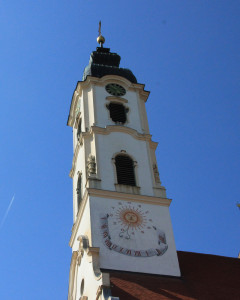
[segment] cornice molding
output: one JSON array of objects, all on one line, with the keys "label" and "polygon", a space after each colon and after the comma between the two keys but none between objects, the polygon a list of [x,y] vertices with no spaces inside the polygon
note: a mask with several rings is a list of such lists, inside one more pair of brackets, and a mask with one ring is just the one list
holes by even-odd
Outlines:
[{"label": "cornice molding", "polygon": [[143,202],[147,204],[151,204],[164,206],[169,207],[171,203],[172,200],[167,198],[163,198],[152,196],[143,195],[135,194],[122,193],[114,191],[95,189],[88,189],[88,195],[91,196],[104,198],[108,198],[126,201],[141,202]]},{"label": "cornice molding", "polygon": [[136,139],[141,140],[147,141],[151,141],[151,137],[153,137],[149,134],[144,134],[140,133],[136,130],[125,126],[115,125],[108,125],[104,128],[96,126],[92,126],[89,133],[92,134],[92,133],[96,133],[104,135],[108,135],[113,132],[122,132],[130,135]]},{"label": "cornice molding", "polygon": [[106,100],[115,102],[124,103],[128,103],[128,100],[122,97],[112,96],[108,96],[107,95]]},{"label": "cornice molding", "polygon": [[80,95],[78,89],[78,84],[77,82],[77,86],[75,90],[74,91],[71,102],[69,115],[68,118],[67,125],[73,127],[74,122],[75,118],[75,113],[77,102],[78,99]]},{"label": "cornice molding", "polygon": [[120,132],[125,133],[130,135],[137,140],[146,141],[149,143],[150,148],[154,149],[154,151],[157,147],[158,143],[151,140],[152,136],[152,135],[148,134],[144,134],[138,133],[138,131],[134,129],[125,126],[113,125],[108,125],[108,126],[104,128],[96,126],[92,126],[88,132],[82,132],[79,140],[75,148],[72,164],[72,167],[69,174],[69,175],[72,179],[75,173],[77,158],[79,151],[80,147],[83,143],[84,138],[88,138],[93,136],[93,134],[97,134],[108,135],[113,132]]},{"label": "cornice molding", "polygon": [[86,203],[89,197],[89,196],[96,197],[113,199],[125,201],[129,201],[143,203],[147,204],[158,205],[168,207],[170,206],[172,199],[151,196],[134,194],[122,193],[114,191],[104,190],[99,189],[87,188],[85,191],[79,211],[74,225],[72,229],[72,234],[69,243],[70,247],[72,247],[75,240],[80,223]]},{"label": "cornice molding", "polygon": [[96,126],[92,126],[89,133],[88,134],[96,133],[99,134],[107,135],[113,132],[122,132],[130,135],[136,139],[138,140],[147,141],[149,142],[150,148],[155,149],[157,148],[158,144],[157,142],[153,142],[152,139],[151,141],[152,135],[143,133],[145,134],[140,133],[136,130],[125,126],[113,125],[109,125],[104,128]]}]

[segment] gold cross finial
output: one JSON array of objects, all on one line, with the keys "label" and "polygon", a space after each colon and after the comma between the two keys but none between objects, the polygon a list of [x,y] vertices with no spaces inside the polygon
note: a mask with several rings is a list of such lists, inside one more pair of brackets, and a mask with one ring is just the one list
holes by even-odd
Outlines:
[{"label": "gold cross finial", "polygon": [[98,33],[99,31],[99,37],[98,35],[97,41],[100,45],[102,48],[105,41],[105,38],[102,36],[101,31],[101,21],[99,21],[99,28]]},{"label": "gold cross finial", "polygon": [[99,31],[99,36],[101,36],[101,21],[99,21],[99,28],[98,33]]}]

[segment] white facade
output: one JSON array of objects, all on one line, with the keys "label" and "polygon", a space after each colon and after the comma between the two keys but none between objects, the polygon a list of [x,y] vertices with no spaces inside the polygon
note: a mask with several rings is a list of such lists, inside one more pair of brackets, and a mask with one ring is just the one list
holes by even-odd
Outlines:
[{"label": "white facade", "polygon": [[[155,154],[157,143],[152,142],[149,132],[145,106],[149,93],[144,90],[144,86],[140,84],[134,84],[122,77],[114,75],[108,75],[101,78],[88,76],[84,82],[79,82],[74,93],[68,121],[68,125],[73,127],[73,142],[74,152],[72,168],[70,174],[73,180],[73,214],[74,224],[70,242],[73,252],[73,256],[71,264],[69,290],[69,299],[100,299],[108,299],[110,292],[109,274],[104,269],[129,271],[163,275],[180,276],[180,272],[177,257],[169,212],[170,200],[166,198],[166,192],[160,181]],[[134,163],[135,185],[119,184],[116,171],[115,157],[120,154],[129,156]],[[109,103],[121,103],[126,109],[126,122],[122,124],[113,121],[107,107]],[[118,84],[126,90],[125,95],[120,97],[111,95],[106,91],[106,85],[111,83]]]}]

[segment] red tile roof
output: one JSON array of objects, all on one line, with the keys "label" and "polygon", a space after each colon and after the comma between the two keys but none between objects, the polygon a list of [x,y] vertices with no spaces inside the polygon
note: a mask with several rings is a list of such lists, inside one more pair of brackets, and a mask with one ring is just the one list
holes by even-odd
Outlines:
[{"label": "red tile roof", "polygon": [[147,274],[115,271],[110,271],[111,290],[114,297],[118,297],[122,300],[134,300],[138,299],[159,300],[163,299],[180,300],[180,299],[187,300],[193,299],[208,300],[240,300],[240,259],[213,255],[195,253],[178,251],[179,262],[182,276],[180,278]]}]

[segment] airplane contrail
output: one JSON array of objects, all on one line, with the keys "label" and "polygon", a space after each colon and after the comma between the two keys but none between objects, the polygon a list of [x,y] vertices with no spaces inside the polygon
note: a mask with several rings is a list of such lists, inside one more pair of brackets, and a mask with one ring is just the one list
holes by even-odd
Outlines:
[{"label": "airplane contrail", "polygon": [[15,196],[15,194],[14,194],[6,211],[3,217],[0,225],[0,229],[1,229],[7,217],[13,203]]}]

